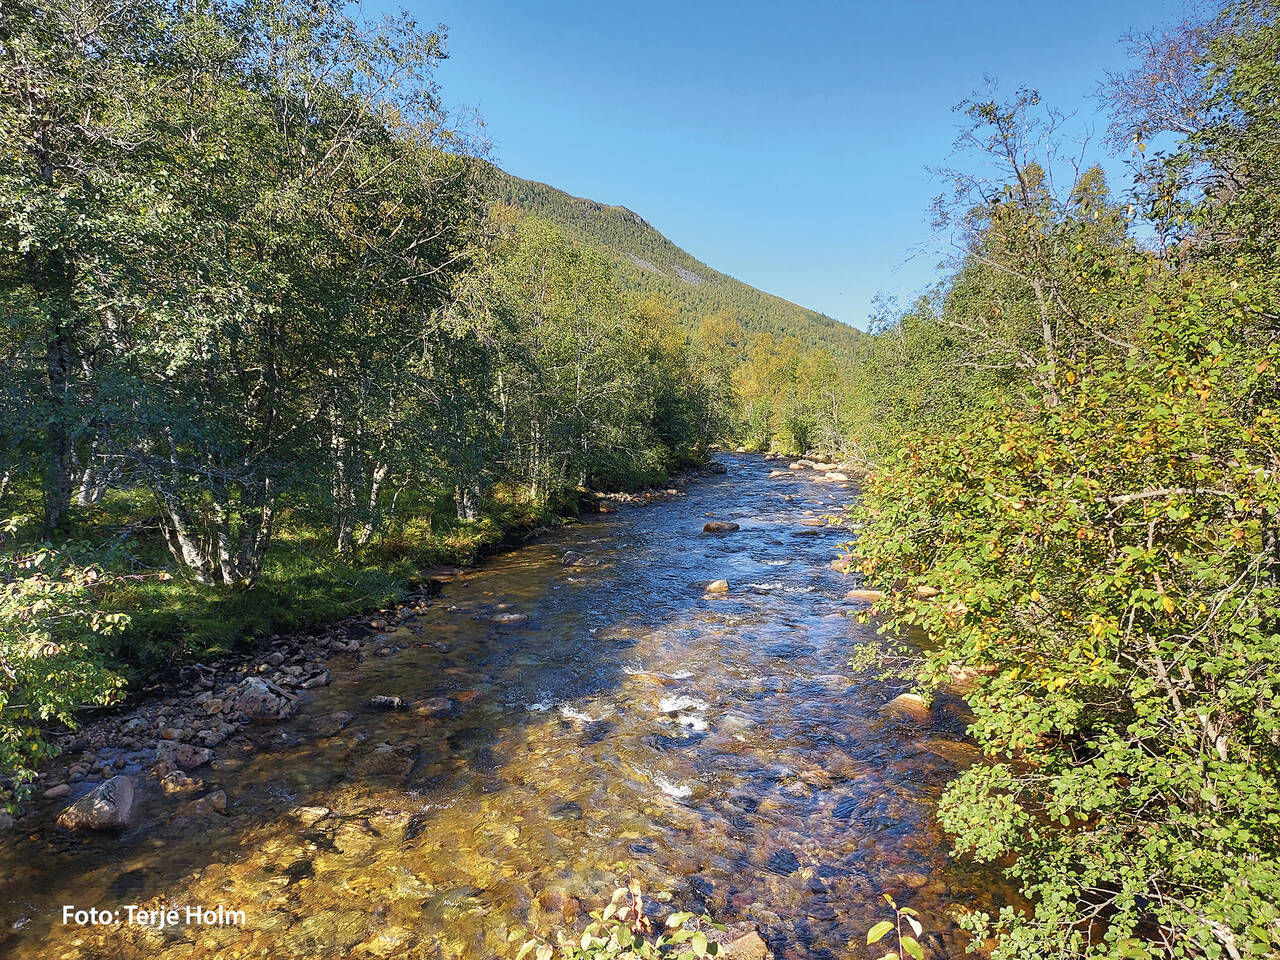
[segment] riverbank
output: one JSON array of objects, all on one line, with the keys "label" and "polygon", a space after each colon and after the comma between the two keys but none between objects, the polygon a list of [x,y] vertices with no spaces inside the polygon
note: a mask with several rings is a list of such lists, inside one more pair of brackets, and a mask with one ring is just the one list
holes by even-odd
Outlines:
[{"label": "riverbank", "polygon": [[[30,801],[20,808],[16,819],[0,810],[0,830],[35,825],[51,805],[63,805],[117,776],[151,776],[165,793],[184,794],[199,792],[198,783],[182,772],[214,760],[215,751],[252,724],[284,720],[293,714],[299,692],[326,686],[332,681],[328,662],[338,656],[361,664],[367,656],[389,657],[401,649],[392,634],[420,617],[440,588],[486,557],[532,542],[561,524],[514,524],[475,546],[470,564],[417,569],[388,605],[375,604],[332,622],[268,635],[232,646],[233,651],[205,660],[171,664],[126,702],[78,729],[52,735],[61,755],[38,771]],[[672,477],[668,486],[633,491],[584,495],[581,503],[584,514],[606,514],[641,507],[678,494],[690,484],[724,472],[724,466],[713,461],[702,467],[688,469]]]},{"label": "riverbank", "polygon": [[[937,955],[959,955],[965,942],[953,919],[960,909],[999,907],[988,878],[951,858],[933,815],[937,791],[972,754],[963,741],[963,720],[943,708],[916,719],[880,709],[898,690],[845,666],[854,648],[875,638],[830,562],[848,532],[821,523],[858,493],[853,484],[816,480],[821,472],[803,466],[772,478],[773,460],[732,456],[727,475],[688,485],[681,494],[549,532],[441,583],[440,592],[399,626],[356,623],[360,649],[326,654],[327,684],[274,690],[272,676],[313,661],[265,663],[266,672],[203,677],[170,702],[181,708],[262,714],[219,744],[204,764],[198,740],[156,737],[134,752],[110,744],[94,752],[95,763],[138,784],[128,825],[108,831],[51,829],[57,814],[93,785],[81,780],[0,846],[0,952],[10,959],[255,955],[360,958],[425,955],[464,960],[510,956],[524,939],[580,927],[619,882],[633,876],[662,910],[680,908],[757,928],[775,955],[830,957],[883,918],[885,892],[929,918]],[[246,912],[243,927],[69,928],[60,922],[63,905],[218,906]],[[153,777],[157,748],[178,768]],[[149,731],[175,719],[144,715]]]}]

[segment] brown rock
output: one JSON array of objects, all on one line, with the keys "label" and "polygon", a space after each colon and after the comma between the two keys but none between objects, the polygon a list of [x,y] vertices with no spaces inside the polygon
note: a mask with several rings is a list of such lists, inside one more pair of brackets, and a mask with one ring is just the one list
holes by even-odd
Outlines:
[{"label": "brown rock", "polygon": [[216,812],[225,812],[227,805],[227,797],[224,791],[220,790],[190,802],[181,809],[180,814],[186,816],[208,816]]},{"label": "brown rock", "polygon": [[134,789],[132,780],[124,776],[116,776],[102,783],[63,811],[57,821],[59,825],[71,829],[120,829],[128,826],[132,815],[134,800]]},{"label": "brown rock", "polygon": [[752,931],[733,941],[717,955],[723,960],[772,960],[772,955],[766,943],[757,931]]},{"label": "brown rock", "polygon": [[499,613],[488,618],[488,622],[501,626],[512,626],[521,625],[529,623],[530,619],[529,614],[519,613]]},{"label": "brown rock", "polygon": [[854,589],[847,592],[845,596],[846,600],[874,603],[883,599],[885,593],[881,590],[873,589]]},{"label": "brown rock", "polygon": [[43,799],[48,800],[55,800],[66,796],[70,793],[71,789],[70,785],[66,783],[60,783],[44,791],[42,795]]},{"label": "brown rock", "polygon": [[434,697],[418,702],[414,709],[415,713],[422,716],[433,717],[442,716],[450,712],[452,708],[452,703],[447,697]]},{"label": "brown rock", "polygon": [[881,713],[907,718],[919,722],[927,721],[931,715],[929,707],[921,697],[912,693],[904,693],[895,697],[881,708]]},{"label": "brown rock", "polygon": [[736,522],[728,521],[710,521],[703,525],[703,533],[724,533],[737,531],[741,528]]},{"label": "brown rock", "polygon": [[156,761],[161,762],[167,761],[179,768],[185,770],[194,768],[210,762],[214,755],[210,749],[176,741],[165,740],[158,744],[156,750]]},{"label": "brown rock", "polygon": [[232,702],[234,709],[259,722],[271,722],[285,719],[292,715],[296,709],[296,697],[271,681],[256,677],[250,677],[237,686]]},{"label": "brown rock", "polygon": [[167,794],[174,794],[195,792],[204,788],[204,783],[201,779],[191,777],[183,771],[178,770],[168,774],[160,780],[160,787]]}]

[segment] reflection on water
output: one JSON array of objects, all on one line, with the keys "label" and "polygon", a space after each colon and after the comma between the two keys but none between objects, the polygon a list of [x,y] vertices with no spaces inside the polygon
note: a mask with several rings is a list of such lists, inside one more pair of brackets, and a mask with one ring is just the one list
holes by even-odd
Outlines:
[{"label": "reflection on water", "polygon": [[[841,533],[801,524],[852,494],[808,476],[768,479],[765,460],[737,456],[726,475],[692,486],[679,498],[589,522],[490,561],[452,584],[419,620],[398,632],[401,652],[359,664],[335,660],[332,686],[310,692],[293,721],[252,731],[253,743],[224,746],[204,781],[230,798],[225,812],[177,816],[182,801],[161,796],[147,780],[135,825],[125,835],[11,840],[0,856],[0,954],[15,957],[394,956],[487,958],[511,954],[508,941],[581,919],[629,872],[660,899],[758,926],[781,957],[866,957],[865,930],[884,916],[882,891],[920,910],[930,927],[933,956],[961,955],[964,943],[952,919],[961,908],[998,906],[1001,894],[991,877],[952,859],[931,807],[958,764],[972,760],[960,720],[943,714],[923,728],[883,718],[877,710],[895,691],[845,668],[850,649],[871,633],[845,616],[847,581],[828,567]],[[244,910],[244,926],[64,928],[61,907],[163,903]],[[450,700],[449,712],[375,711],[366,705],[374,694]],[[707,516],[738,521],[741,531],[717,537],[699,532]],[[529,614],[529,623],[493,624],[497,610]],[[707,580],[727,578],[729,594],[704,595]],[[602,561],[598,567],[563,563],[569,551]],[[344,728],[323,719],[343,709],[356,715]]]}]

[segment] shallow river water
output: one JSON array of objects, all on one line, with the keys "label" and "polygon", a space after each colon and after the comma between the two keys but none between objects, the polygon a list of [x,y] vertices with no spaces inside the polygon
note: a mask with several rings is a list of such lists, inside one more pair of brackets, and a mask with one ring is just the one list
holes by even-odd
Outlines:
[{"label": "shallow river water", "polygon": [[[394,636],[405,648],[389,657],[332,660],[333,685],[307,693],[293,720],[254,730],[252,744],[225,743],[212,770],[194,771],[229,797],[227,810],[198,817],[173,815],[180,804],[143,779],[135,825],[121,835],[73,837],[52,830],[7,840],[0,856],[0,955],[13,958],[307,956],[484,958],[510,956],[527,933],[583,922],[623,878],[635,875],[658,900],[759,927],[779,957],[870,957],[864,932],[887,914],[882,892],[922,911],[931,957],[961,956],[964,942],[953,921],[962,909],[998,907],[1001,893],[991,876],[954,858],[932,815],[937,796],[959,766],[974,759],[960,715],[944,706],[924,725],[883,716],[878,709],[898,691],[846,666],[851,650],[872,635],[841,598],[852,583],[829,566],[845,533],[804,523],[837,510],[856,492],[847,485],[816,483],[812,471],[772,479],[763,457],[726,457],[728,474],[693,484],[669,500],[589,520],[486,562],[448,585],[426,612]],[[163,903],[244,911],[244,926],[63,926],[61,908]],[[451,699],[451,711],[440,718],[368,708],[374,694]],[[742,530],[721,536],[700,532],[707,518],[737,521]],[[528,624],[496,626],[485,618],[504,612],[529,614]],[[340,731],[322,718],[344,709],[355,715]],[[705,581],[727,578],[728,594],[704,595]],[[567,551],[601,561],[599,566],[566,566]]]}]

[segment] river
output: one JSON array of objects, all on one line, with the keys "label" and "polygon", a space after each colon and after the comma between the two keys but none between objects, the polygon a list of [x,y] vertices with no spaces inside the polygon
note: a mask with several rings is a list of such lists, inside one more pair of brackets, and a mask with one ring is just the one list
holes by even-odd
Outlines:
[{"label": "river", "polygon": [[[53,829],[6,840],[0,859],[0,955],[16,958],[308,956],[484,958],[510,956],[528,931],[581,922],[625,876],[635,876],[657,900],[758,926],[779,957],[870,957],[865,930],[888,915],[883,892],[922,912],[931,957],[961,956],[965,942],[953,919],[963,909],[999,907],[1002,890],[990,874],[953,857],[932,813],[943,786],[973,755],[960,710],[944,705],[924,724],[883,716],[879,708],[899,690],[846,666],[851,650],[874,635],[842,598],[852,583],[829,566],[847,532],[812,524],[857,493],[849,484],[819,483],[811,470],[770,478],[775,463],[756,456],[727,456],[727,474],[690,485],[678,496],[564,528],[466,571],[393,640],[405,647],[392,656],[332,660],[333,684],[307,693],[295,718],[224,745],[212,770],[194,771],[229,797],[225,812],[175,816],[179,803],[143,781],[135,824],[121,835],[73,836]],[[244,924],[81,927],[61,923],[63,905],[109,907],[163,902],[244,911]],[[450,699],[444,716],[371,709],[373,695]],[[708,518],[737,521],[740,531],[716,536],[700,532]],[[530,621],[501,627],[490,620],[499,613],[527,613]],[[320,720],[345,709],[355,715],[341,730]],[[704,594],[704,583],[721,577],[731,584],[727,594]],[[599,566],[566,566],[565,555],[581,555]]]}]

